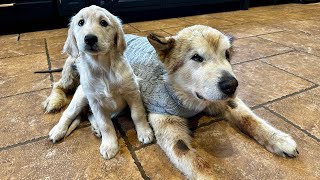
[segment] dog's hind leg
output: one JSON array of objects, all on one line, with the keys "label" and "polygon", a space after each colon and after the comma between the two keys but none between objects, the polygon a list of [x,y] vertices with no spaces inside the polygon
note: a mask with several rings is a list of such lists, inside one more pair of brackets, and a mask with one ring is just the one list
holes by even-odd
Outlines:
[{"label": "dog's hind leg", "polygon": [[[70,104],[67,108],[63,113],[62,116],[57,124],[53,127],[49,133],[49,139],[54,143],[58,141],[63,138],[70,133],[75,129],[80,117],[79,116],[81,112],[88,104],[88,102],[86,96],[85,96],[81,86],[79,86],[76,91],[74,96]],[[74,120],[76,120],[75,124],[74,125]]]},{"label": "dog's hind leg", "polygon": [[154,130],[157,142],[164,151],[169,158],[172,163],[185,175],[190,179],[215,179],[209,164],[191,147],[191,138],[187,127],[186,120],[182,118],[177,116],[156,114],[149,114],[149,120]]},{"label": "dog's hind leg", "polygon": [[298,155],[297,146],[296,142],[292,138],[291,136],[275,128],[269,124],[264,120],[254,114],[238,97],[234,99],[229,101],[226,104],[225,118],[230,121],[234,124],[243,132],[254,139],[260,144],[264,146],[269,151],[283,157],[294,157]]},{"label": "dog's hind leg", "polygon": [[75,68],[75,64],[76,58],[69,57],[66,61],[63,68],[62,75],[61,79],[58,82],[54,83],[53,88],[50,95],[43,103],[44,108],[45,112],[47,112],[51,113],[59,110],[65,106],[69,103],[69,101],[66,96],[66,92],[67,92],[76,88],[79,84],[79,76],[77,71]]}]

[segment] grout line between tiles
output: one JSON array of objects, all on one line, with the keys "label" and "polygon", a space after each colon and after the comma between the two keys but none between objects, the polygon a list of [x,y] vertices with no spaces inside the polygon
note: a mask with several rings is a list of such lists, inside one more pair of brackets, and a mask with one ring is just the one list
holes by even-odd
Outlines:
[{"label": "grout line between tiles", "polygon": [[21,55],[14,55],[10,56],[0,57],[0,61],[2,59],[11,58],[25,56],[39,54],[44,53],[42,52],[36,52],[34,53],[29,53]]},{"label": "grout line between tiles", "polygon": [[21,34],[19,32],[17,40],[18,42],[20,40],[20,36]]},{"label": "grout line between tiles", "polygon": [[[265,58],[274,57],[272,56],[282,55],[288,53],[296,51],[292,49],[293,50],[290,50],[283,52],[267,56],[265,56],[254,59],[246,61],[234,63],[235,64],[231,63],[233,65],[237,65],[247,63],[254,61],[260,60]],[[232,58],[231,61],[232,63]]]},{"label": "grout line between tiles", "polygon": [[304,80],[313,84],[318,85],[318,84],[307,79],[303,77],[299,76],[284,69],[282,69],[270,63],[263,61],[261,61],[261,62],[271,66],[287,73],[299,78]]},{"label": "grout line between tiles", "polygon": [[6,96],[0,97],[0,99],[5,98],[7,98],[20,95],[31,93],[40,91],[48,89],[51,89],[51,86],[50,88],[48,87],[49,88],[44,88],[31,91],[19,93]]},{"label": "grout line between tiles", "polygon": [[116,119],[113,122],[116,127],[119,131],[121,135],[124,140],[127,147],[130,153],[132,158],[133,158],[134,162],[136,165],[140,173],[144,180],[150,180],[150,179],[146,174],[134,151],[134,149],[130,143],[126,134],[119,123],[117,118],[113,118]]},{"label": "grout line between tiles", "polygon": [[131,23],[129,23],[125,25],[128,25],[139,32],[141,32],[139,29],[131,25]]},{"label": "grout line between tiles", "polygon": [[[45,39],[44,37],[45,47],[47,59],[48,69],[51,70],[51,62],[48,49],[46,37]],[[54,81],[52,73],[49,73],[51,82],[53,86]]]},{"label": "grout line between tiles", "polygon": [[[48,138],[48,136],[43,136],[33,139],[27,140],[23,142],[21,142],[14,144],[3,147],[0,147],[0,152],[6,150],[21,146],[29,144],[43,140]],[[80,123],[80,126],[76,128],[76,130],[85,128],[90,126],[90,124],[81,125]]]},{"label": "grout line between tiles", "polygon": [[273,100],[263,103],[256,105],[250,108],[252,109],[256,109],[260,107],[264,107],[262,106],[268,105],[274,102],[279,101],[292,96],[308,91],[316,88],[320,86],[318,85],[314,85],[312,86],[307,88],[293,93],[289,94]]},{"label": "grout line between tiles", "polygon": [[44,136],[40,137],[33,139],[22,142],[20,142],[16,144],[11,145],[3,147],[0,148],[0,152],[3,151],[13,148],[24,145],[35,142],[37,142],[44,139],[48,138],[48,136]]},{"label": "grout line between tiles", "polygon": [[[286,30],[281,30],[277,31],[266,33],[261,34],[257,35],[253,35],[244,37],[236,38],[236,40],[239,39],[245,39],[254,37],[258,37],[262,35],[267,35],[277,33],[283,32]],[[268,39],[263,39],[266,40]]]},{"label": "grout line between tiles", "polygon": [[320,142],[320,139],[315,136],[314,135],[310,133],[306,130],[302,128],[298,125],[289,120],[278,113],[265,106],[262,107],[264,108],[270,112],[274,115],[286,122],[293,126],[304,133],[305,134],[313,139],[314,139],[318,142]]}]

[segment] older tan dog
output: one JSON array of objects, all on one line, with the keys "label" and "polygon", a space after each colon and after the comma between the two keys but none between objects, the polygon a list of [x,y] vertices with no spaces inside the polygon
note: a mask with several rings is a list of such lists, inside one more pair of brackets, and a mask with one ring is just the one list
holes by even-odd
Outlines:
[{"label": "older tan dog", "polygon": [[[230,62],[230,52],[232,41],[229,37],[210,27],[200,25],[196,25],[184,29],[175,36],[163,37],[153,34],[149,35],[148,39],[141,37],[129,35],[126,36],[127,46],[126,56],[136,75],[143,79],[140,82],[140,88],[142,99],[149,113],[149,121],[154,129],[157,142],[177,168],[190,179],[212,179],[211,168],[191,146],[191,139],[186,124],[186,119],[201,112],[214,116],[218,115],[235,124],[241,130],[248,135],[253,138],[271,152],[284,157],[294,157],[298,154],[296,142],[287,134],[278,130],[270,125],[265,121],[254,114],[237,96],[237,91],[238,82],[232,70]],[[62,79],[69,79],[74,72],[69,71],[63,73]],[[60,104],[52,109],[57,110],[61,108]]]}]

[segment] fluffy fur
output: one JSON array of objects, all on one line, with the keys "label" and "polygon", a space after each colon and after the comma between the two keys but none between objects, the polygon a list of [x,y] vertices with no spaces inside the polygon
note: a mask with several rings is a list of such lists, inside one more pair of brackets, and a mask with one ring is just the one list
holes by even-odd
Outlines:
[{"label": "fluffy fur", "polygon": [[144,107],[141,100],[138,84],[135,76],[130,66],[124,58],[123,53],[126,47],[124,36],[120,20],[111,14],[106,10],[97,6],[91,6],[83,9],[73,17],[71,21],[67,39],[63,50],[70,55],[66,63],[63,75],[67,75],[69,78],[62,78],[59,82],[55,84],[52,93],[44,104],[48,112],[63,106],[68,102],[64,92],[75,87],[79,81],[73,72],[72,64],[75,64],[80,76],[80,83],[70,104],[63,114],[57,125],[55,125],[49,134],[49,138],[55,143],[72,131],[77,124],[71,122],[79,123],[79,115],[88,104],[93,114],[88,116],[93,128],[97,135],[102,137],[102,142],[100,148],[100,153],[105,159],[109,159],[115,156],[119,149],[116,132],[111,119],[112,114],[122,111],[128,104],[131,110],[131,114],[136,128],[139,140],[144,143],[150,143],[153,139],[153,133],[146,119],[146,115]]},{"label": "fluffy fur", "polygon": [[[242,131],[254,139],[272,153],[285,157],[294,157],[298,155],[296,142],[287,134],[278,130],[256,115],[237,97],[237,93],[234,88],[238,87],[230,62],[229,55],[233,40],[217,30],[206,26],[196,25],[184,29],[174,36],[166,37],[162,37],[154,34],[148,35],[148,40],[155,49],[161,62],[162,62],[167,71],[166,81],[174,86],[176,93],[183,103],[183,105],[191,110],[198,110],[213,116],[219,115],[234,124]],[[191,145],[191,140],[186,124],[186,119],[174,115],[149,113],[149,121],[154,130],[157,142],[175,166],[190,179],[212,179],[213,175],[209,164],[197,152]],[[71,76],[72,72],[64,73],[62,79],[67,79]],[[222,85],[224,81],[233,83],[229,86]],[[52,108],[58,110],[62,106],[56,106]],[[228,90],[221,90],[226,86]]]}]

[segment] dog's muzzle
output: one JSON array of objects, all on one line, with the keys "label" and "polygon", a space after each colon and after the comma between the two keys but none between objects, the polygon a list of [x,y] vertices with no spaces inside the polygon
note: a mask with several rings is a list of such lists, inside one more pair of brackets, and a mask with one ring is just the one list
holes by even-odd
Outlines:
[{"label": "dog's muzzle", "polygon": [[89,51],[98,51],[98,45],[97,47],[98,37],[92,34],[89,34],[85,36],[84,39],[85,45],[86,43],[85,49]]},{"label": "dog's muzzle", "polygon": [[86,45],[92,46],[98,42],[98,37],[94,35],[90,34],[88,36],[87,34],[84,38],[84,42],[85,40]]},{"label": "dog's muzzle", "polygon": [[237,79],[230,74],[228,73],[224,73],[224,74],[221,78],[219,82],[219,87],[221,91],[225,94],[229,96],[232,96],[235,92],[238,86],[238,82]]}]

